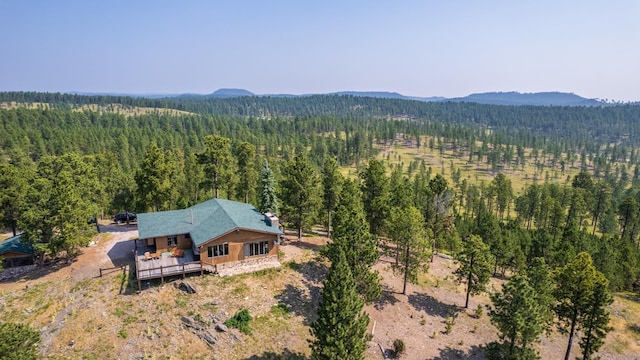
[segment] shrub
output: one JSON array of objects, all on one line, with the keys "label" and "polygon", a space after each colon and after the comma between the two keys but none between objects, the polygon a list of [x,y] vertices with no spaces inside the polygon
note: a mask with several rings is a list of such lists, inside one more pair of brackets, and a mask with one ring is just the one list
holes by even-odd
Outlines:
[{"label": "shrub", "polygon": [[474,314],[477,319],[481,318],[483,314],[483,309],[482,305],[478,304],[475,310],[474,309]]},{"label": "shrub", "polygon": [[401,339],[395,339],[393,343],[395,357],[398,358],[402,355],[405,351],[406,350],[404,341]]},{"label": "shrub", "polygon": [[40,333],[34,330],[30,326],[20,323],[0,323],[0,353],[0,358],[5,359],[38,359],[38,351],[37,346],[41,339]]},{"label": "shrub", "polygon": [[251,334],[251,330],[249,324],[252,318],[249,313],[248,309],[243,309],[238,312],[230,319],[226,320],[224,324],[229,327],[236,328],[243,333],[248,335]]}]

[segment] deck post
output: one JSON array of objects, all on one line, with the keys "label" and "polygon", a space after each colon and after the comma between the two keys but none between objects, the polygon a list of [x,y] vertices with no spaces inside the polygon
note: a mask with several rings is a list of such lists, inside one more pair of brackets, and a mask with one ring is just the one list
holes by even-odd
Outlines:
[{"label": "deck post", "polygon": [[185,266],[183,262],[182,265],[182,271],[183,279],[187,279],[186,278]]},{"label": "deck post", "polygon": [[163,268],[161,264],[160,268],[161,280],[161,284],[164,284],[163,272]]}]

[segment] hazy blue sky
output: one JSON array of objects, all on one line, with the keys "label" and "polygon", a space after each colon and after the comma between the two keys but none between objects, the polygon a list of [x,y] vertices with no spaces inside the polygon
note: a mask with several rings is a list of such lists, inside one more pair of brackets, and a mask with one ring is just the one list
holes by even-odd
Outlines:
[{"label": "hazy blue sky", "polygon": [[305,1],[54,1],[0,0],[0,90],[144,93],[208,93],[223,87],[243,88],[258,93],[319,93],[346,90],[371,91],[395,91],[406,95],[451,97],[490,91],[565,91],[591,98],[605,98],[625,101],[640,100],[640,0],[603,1],[477,1]]}]

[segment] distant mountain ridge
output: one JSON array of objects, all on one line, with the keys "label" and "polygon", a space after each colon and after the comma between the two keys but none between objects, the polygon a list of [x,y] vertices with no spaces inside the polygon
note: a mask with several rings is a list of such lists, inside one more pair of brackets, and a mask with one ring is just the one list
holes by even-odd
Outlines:
[{"label": "distant mountain ridge", "polygon": [[471,102],[483,104],[500,105],[521,105],[544,106],[601,106],[607,104],[597,99],[590,99],[584,98],[572,93],[554,92],[524,93],[514,92],[490,92],[484,93],[471,94],[465,97],[448,99],[444,101],[461,102]]},{"label": "distant mountain ridge", "polygon": [[[408,100],[428,102],[438,102],[442,101],[457,102],[467,102],[494,105],[502,105],[521,106],[525,105],[534,106],[601,106],[609,104],[596,99],[590,99],[582,97],[572,93],[556,92],[523,93],[515,92],[492,92],[471,94],[467,96],[455,98],[437,97],[423,97],[407,96],[396,92],[374,91],[367,92],[357,91],[340,91],[323,95],[337,95]],[[203,96],[218,98],[229,98],[245,96],[293,97],[318,95],[316,94],[295,95],[289,94],[271,94],[257,95],[247,90],[239,89],[220,89],[211,94]]]},{"label": "distant mountain ridge", "polygon": [[136,98],[164,99],[179,98],[217,98],[224,99],[256,96],[263,97],[286,98],[304,97],[316,95],[331,95],[409,100],[427,102],[466,102],[492,105],[515,106],[602,106],[613,105],[611,103],[597,99],[591,99],[582,97],[573,93],[555,92],[522,93],[513,91],[509,92],[491,92],[471,94],[465,97],[449,98],[437,96],[431,97],[420,97],[404,95],[396,92],[376,91],[344,91],[322,94],[256,94],[246,89],[228,88],[221,88],[209,94],[196,94],[192,93],[176,94],[151,94],[97,93],[86,93],[74,92],[79,95],[99,95],[128,96]]}]

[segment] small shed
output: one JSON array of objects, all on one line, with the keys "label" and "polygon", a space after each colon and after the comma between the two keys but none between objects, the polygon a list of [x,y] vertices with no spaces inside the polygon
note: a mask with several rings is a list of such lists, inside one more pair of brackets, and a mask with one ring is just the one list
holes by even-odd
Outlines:
[{"label": "small shed", "polygon": [[3,259],[3,267],[7,268],[19,266],[30,265],[34,264],[34,249],[30,243],[25,243],[21,241],[21,235],[17,235],[0,242],[0,258]]}]

